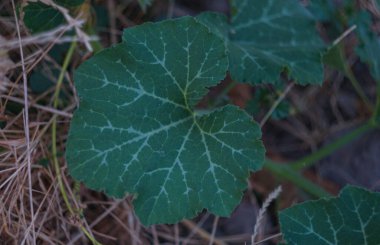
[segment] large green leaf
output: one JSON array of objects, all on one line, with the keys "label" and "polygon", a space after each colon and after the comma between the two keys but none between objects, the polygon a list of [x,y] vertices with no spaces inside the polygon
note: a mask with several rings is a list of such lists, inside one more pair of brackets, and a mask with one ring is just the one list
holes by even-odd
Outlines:
[{"label": "large green leaf", "polygon": [[280,218],[281,230],[284,237],[288,244],[297,245],[305,245],[303,244],[313,245],[380,245],[380,239],[379,227],[380,221],[380,193],[374,193],[358,187],[349,186],[343,189],[339,197],[306,202],[292,207],[280,212]]},{"label": "large green leaf", "polygon": [[66,156],[70,173],[77,179],[82,181],[90,188],[104,191],[111,196],[122,197],[127,193],[135,194],[134,204],[136,212],[143,224],[164,223],[174,223],[186,217],[192,217],[205,208],[218,215],[227,216],[239,202],[250,170],[257,170],[261,168],[264,156],[264,148],[260,140],[261,134],[259,126],[243,111],[233,106],[227,106],[211,112],[198,111],[193,108],[207,92],[206,87],[214,86],[225,77],[228,64],[224,41],[190,17],[153,24],[149,23],[125,30],[122,43],[99,53],[82,65],[75,73],[75,82],[81,102],[79,109],[75,112],[68,139]]},{"label": "large green leaf", "polygon": [[198,18],[213,31],[224,38],[228,46],[229,52],[230,70],[232,78],[239,81],[247,81],[252,83],[271,82],[278,81],[279,75],[283,70],[287,71],[299,84],[320,84],[323,80],[323,68],[321,62],[321,52],[323,48],[323,44],[316,30],[314,21],[309,12],[300,4],[298,0],[285,0],[281,1],[271,0],[231,0],[232,14],[230,23],[223,14],[209,13],[201,14]]}]

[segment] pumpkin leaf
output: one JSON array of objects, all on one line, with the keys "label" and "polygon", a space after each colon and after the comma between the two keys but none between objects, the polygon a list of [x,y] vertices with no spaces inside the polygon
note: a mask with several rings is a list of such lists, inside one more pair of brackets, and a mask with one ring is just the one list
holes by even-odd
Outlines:
[{"label": "pumpkin leaf", "polygon": [[288,244],[331,245],[380,244],[380,234],[377,227],[380,223],[380,193],[375,193],[358,187],[348,186],[341,191],[339,197],[306,202],[292,207],[280,212],[280,221],[282,233]]},{"label": "pumpkin leaf", "polygon": [[215,85],[225,77],[228,65],[226,50],[223,40],[214,34],[192,17],[186,17],[178,19],[146,24],[125,30],[122,43],[98,53],[78,68],[74,77],[81,104],[75,113],[72,121],[67,144],[66,158],[71,175],[93,189],[102,190],[113,197],[123,197],[126,193],[135,194],[134,206],[137,214],[143,224],[174,223],[184,218],[191,218],[205,208],[219,216],[228,216],[241,199],[250,170],[256,171],[262,167],[264,154],[260,128],[245,112],[231,105],[211,111],[202,111],[196,108],[197,103],[207,92],[207,88]]},{"label": "pumpkin leaf", "polygon": [[214,32],[225,39],[229,52],[230,72],[233,79],[242,82],[258,83],[267,82],[273,83],[277,81],[281,72],[286,72],[300,84],[321,84],[323,80],[323,68],[321,62],[321,52],[324,46],[315,27],[315,23],[311,14],[296,0],[279,1],[271,0],[231,0],[232,11],[230,22],[225,15],[214,13],[204,13],[196,17]]}]

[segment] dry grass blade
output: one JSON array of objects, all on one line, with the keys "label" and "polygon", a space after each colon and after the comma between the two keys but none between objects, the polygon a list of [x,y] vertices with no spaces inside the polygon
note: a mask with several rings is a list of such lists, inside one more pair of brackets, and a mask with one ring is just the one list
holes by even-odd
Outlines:
[{"label": "dry grass blade", "polygon": [[[16,6],[15,5],[14,0],[12,0],[12,5],[16,24],[17,34],[19,41],[20,54],[21,58],[22,66],[23,84],[24,100],[24,126],[26,142],[27,167],[29,190],[29,204],[32,223],[31,224],[32,239],[31,244],[36,244],[36,237],[33,219],[34,221],[33,193],[32,188],[32,184],[31,163],[32,165],[31,156],[30,138],[29,125],[29,115],[28,96],[27,79],[25,66],[24,61],[24,55],[22,42],[16,10]],[[25,233],[25,237],[29,236],[29,233]]]},{"label": "dry grass blade", "polygon": [[251,238],[251,244],[254,245],[258,243],[255,243],[256,238],[259,234],[260,230],[260,227],[263,225],[262,222],[265,213],[267,209],[273,200],[275,200],[280,194],[282,190],[282,188],[283,187],[279,186],[272,192],[269,195],[265,201],[260,209],[259,213],[257,217],[256,222],[254,229],[254,232]]}]

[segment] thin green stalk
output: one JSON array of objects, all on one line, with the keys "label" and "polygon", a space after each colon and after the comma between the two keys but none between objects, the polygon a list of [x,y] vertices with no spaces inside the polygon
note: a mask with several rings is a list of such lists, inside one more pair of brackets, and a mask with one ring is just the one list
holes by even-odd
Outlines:
[{"label": "thin green stalk", "polygon": [[375,110],[373,117],[373,120],[372,120],[375,125],[380,126],[380,81],[377,81],[377,100]]},{"label": "thin green stalk", "polygon": [[361,126],[354,130],[339,138],[333,142],[323,147],[317,151],[305,157],[290,164],[291,168],[294,170],[300,170],[311,166],[320,160],[329,155],[338,149],[346,145],[356,139],[361,135],[375,128],[374,124],[370,120]]},{"label": "thin green stalk", "polygon": [[341,55],[342,59],[343,66],[344,72],[346,76],[349,80],[357,93],[359,96],[370,110],[372,112],[374,108],[373,109],[373,104],[371,103],[369,99],[366,95],[363,89],[358,81],[355,76],[350,66],[344,57],[344,51],[342,46],[339,46],[339,51]]},{"label": "thin green stalk", "polygon": [[[57,122],[55,117],[52,122],[52,151],[54,168],[56,173],[59,187],[62,197],[69,212],[73,216],[77,215],[76,214],[70,202],[66,191],[64,185],[62,178],[61,171],[59,166],[59,162],[57,156]],[[63,82],[66,71],[74,53],[77,44],[74,40],[71,45],[67,53],[59,76],[57,82],[55,90],[53,97],[54,101],[53,102],[53,107],[56,108],[58,107],[59,97],[60,90]],[[83,232],[93,244],[97,245],[101,245],[90,233],[81,223],[80,228]]]},{"label": "thin green stalk", "polygon": [[348,78],[361,99],[362,99],[368,108],[372,111],[373,111],[373,106],[368,97],[366,96],[364,91],[357,80],[351,68],[350,68],[345,65],[345,73]]},{"label": "thin green stalk", "polygon": [[[57,125],[56,118],[54,118],[52,124],[52,146],[53,160],[55,171],[56,171],[58,184],[64,201],[70,213],[70,214],[74,214],[74,212],[70,204],[66,191],[65,191],[58,160],[57,156],[57,152],[56,131]],[[55,90],[53,97],[54,101],[53,103],[53,107],[56,108],[58,107],[58,102],[59,94],[63,81],[65,73],[68,67],[70,61],[74,52],[76,46],[76,42],[72,42],[72,43],[67,53],[63,64],[62,69],[58,78]]]},{"label": "thin green stalk", "polygon": [[277,176],[287,180],[293,183],[298,187],[302,189],[312,195],[318,198],[328,197],[332,195],[326,191],[322,188],[304,177],[299,173],[291,168],[288,164],[284,164],[276,163],[268,159],[267,159],[264,165],[264,168],[268,170]]}]

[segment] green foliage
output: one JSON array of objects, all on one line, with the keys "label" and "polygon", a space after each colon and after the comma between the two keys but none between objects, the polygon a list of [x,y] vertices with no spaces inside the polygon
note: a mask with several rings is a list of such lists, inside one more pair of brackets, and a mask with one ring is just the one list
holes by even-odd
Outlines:
[{"label": "green foliage", "polygon": [[363,40],[363,41],[362,45],[358,48],[357,52],[361,59],[363,61],[369,65],[372,76],[376,79],[376,81],[380,83],[380,40],[378,37],[374,37],[369,39]]},{"label": "green foliage", "polygon": [[281,72],[285,71],[300,84],[318,84],[322,83],[323,77],[323,68],[321,64],[321,52],[324,46],[315,28],[315,23],[310,13],[296,0],[281,1],[267,0],[234,0],[230,2],[232,6],[231,21],[228,22],[227,17],[221,14],[213,13],[204,13],[196,18],[209,27],[215,33],[224,38],[229,51],[230,72],[233,79],[238,81],[255,83],[270,82],[274,82],[278,80]]},{"label": "green foliage", "polygon": [[[253,99],[248,102],[245,109],[248,113],[252,115],[256,115],[263,111],[266,112],[269,110],[278,98],[279,94],[273,92],[266,88],[257,87],[254,94]],[[286,118],[290,115],[292,109],[290,103],[285,99],[281,101],[273,112],[271,116],[272,120],[280,120]],[[284,88],[279,84],[273,88],[280,93]]]},{"label": "green foliage", "polygon": [[146,13],[147,7],[148,7],[152,4],[153,0],[138,0],[138,2],[140,6],[144,13],[145,11]]},{"label": "green foliage", "polygon": [[372,76],[380,83],[380,38],[375,35],[370,28],[371,24],[371,16],[366,12],[361,12],[357,14],[353,20],[354,23],[357,24],[357,31],[359,38],[361,42],[356,50],[361,60],[369,65]]},{"label": "green foliage", "polygon": [[271,118],[275,120],[279,120],[287,118],[291,112],[291,107],[290,103],[286,100],[282,100],[273,112],[271,116]]},{"label": "green foliage", "polygon": [[7,124],[7,122],[2,120],[0,120],[0,129],[4,129]]},{"label": "green foliage", "polygon": [[[54,85],[55,85],[55,81],[58,77],[61,69],[59,69],[49,62],[42,62],[42,64],[39,64],[32,72],[29,78],[29,84],[32,91],[36,93],[42,93],[46,91]],[[58,64],[60,64],[63,62],[63,58],[69,47],[69,44],[63,44],[59,45],[55,45],[49,52],[49,56]],[[63,80],[67,83],[66,79]]]},{"label": "green foliage", "polygon": [[[59,26],[60,25],[65,23],[65,19],[62,13],[56,9],[52,7],[41,2],[30,2],[23,8],[24,14],[24,22],[26,26],[30,31],[32,33],[37,33],[50,30]],[[76,7],[82,4],[85,0],[55,0],[54,2],[59,5],[69,8]]]},{"label": "green foliage", "polygon": [[355,1],[351,0],[334,1],[328,0],[314,0],[309,2],[308,7],[309,11],[311,12],[315,19],[323,23],[327,23],[329,25],[328,32],[329,36],[336,38],[343,32],[350,19],[355,13]]},{"label": "green foliage", "polygon": [[66,157],[71,175],[93,189],[104,190],[107,194],[117,197],[123,197],[126,192],[135,194],[134,205],[136,212],[143,224],[166,223],[174,223],[184,218],[192,217],[205,208],[218,215],[227,216],[239,202],[250,170],[255,171],[262,167],[264,156],[264,149],[260,140],[261,134],[259,126],[243,111],[233,106],[228,106],[209,112],[196,110],[196,104],[207,92],[207,87],[214,86],[225,77],[228,67],[228,60],[224,41],[193,18],[187,17],[179,19],[160,22],[155,24],[149,23],[125,30],[122,43],[99,53],[80,67],[75,74],[76,87],[81,101],[79,109],[75,112],[68,139]]},{"label": "green foliage", "polygon": [[[367,63],[370,67],[371,73],[376,80],[380,82],[380,39],[375,35],[371,29],[372,20],[369,12],[362,10],[354,10],[354,1],[350,0],[343,1],[342,6],[338,6],[331,1],[327,0],[317,0],[311,2],[309,8],[314,15],[315,19],[329,23],[334,26],[336,26],[339,32],[344,31],[344,25],[348,25],[351,26],[356,25],[356,33],[359,40],[359,45],[356,49],[356,52],[363,62]],[[324,63],[340,70],[345,70],[342,66],[345,58],[339,50],[338,45],[330,49],[328,53],[324,57]],[[336,18],[339,14],[345,17],[344,20]],[[335,35],[340,35],[340,32]]]},{"label": "green foliage", "polygon": [[66,156],[70,173],[91,188],[104,191],[108,194],[117,197],[122,197],[127,193],[135,194],[134,207],[143,224],[174,223],[183,218],[192,217],[205,208],[218,215],[227,216],[239,202],[250,170],[254,171],[263,167],[264,149],[260,140],[261,134],[259,126],[244,112],[233,106],[228,106],[212,111],[197,110],[196,105],[207,92],[207,88],[215,85],[224,78],[228,69],[234,79],[257,83],[278,81],[280,73],[285,70],[301,84],[322,82],[322,73],[320,52],[323,46],[308,12],[295,0],[273,4],[275,1],[255,1],[255,7],[247,1],[232,1],[233,15],[231,23],[221,14],[207,13],[195,18],[187,17],[154,24],[150,23],[125,30],[122,43],[96,55],[80,67],[75,74],[75,80],[81,103],[74,115],[68,139]]},{"label": "green foliage", "polygon": [[54,28],[64,23],[65,23],[65,19],[63,15],[57,10],[51,7],[40,2],[28,2],[28,5],[24,9],[24,22],[27,27],[31,33],[37,33],[49,30]]},{"label": "green foliage", "polygon": [[[357,38],[359,42],[355,49],[356,54],[358,55],[361,61],[367,64],[373,77],[377,82],[377,105],[376,105],[373,117],[375,124],[378,124],[380,115],[380,39],[374,32],[372,28],[372,19],[371,14],[367,10],[355,8],[355,1],[349,0],[342,1],[340,6],[337,5],[327,0],[317,0],[310,3],[309,8],[313,13],[316,19],[327,23],[331,26],[335,27],[334,37],[340,36],[344,29],[347,29],[347,26],[352,27],[356,27],[355,32]],[[343,46],[339,44],[329,49],[329,51],[324,56],[323,60],[325,64],[344,72],[349,77],[354,76],[347,73],[348,64],[347,64]],[[322,12],[324,12],[324,16],[320,17]],[[376,6],[379,2],[374,2]]]},{"label": "green foliage", "polygon": [[[276,2],[272,0],[231,0],[232,7],[231,20],[222,14],[205,13],[195,18],[190,17],[145,24],[125,30],[122,43],[100,52],[80,66],[74,76],[80,104],[72,120],[67,144],[66,157],[70,174],[76,179],[84,182],[88,187],[118,198],[133,194],[135,211],[143,224],[175,223],[184,218],[192,218],[204,208],[219,216],[228,216],[240,201],[249,172],[261,169],[265,151],[262,143],[260,127],[244,111],[230,105],[208,111],[198,109],[197,104],[208,92],[207,88],[217,85],[229,71],[233,79],[244,82],[258,83],[279,81],[280,74],[284,72],[301,84],[318,84],[322,82],[321,52],[324,46],[315,29],[312,15],[296,0]],[[350,186],[344,190],[339,198],[308,202],[280,212],[280,220],[285,240],[292,244],[319,243],[334,244],[362,244],[367,238],[369,243],[379,238],[372,234],[374,221],[379,222],[378,196]],[[274,117],[283,118],[289,113],[289,105],[283,102]],[[359,236],[352,235],[358,228],[358,223],[363,225]],[[332,51],[326,59],[334,58],[336,54]],[[140,1],[145,7],[149,2]],[[332,64],[341,61],[332,59]]]},{"label": "green foliage", "polygon": [[29,78],[29,84],[32,91],[36,93],[43,93],[54,85],[54,80],[58,77],[60,70],[56,68],[49,66],[43,67],[45,66],[38,66],[33,72]]},{"label": "green foliage", "polygon": [[362,11],[358,12],[352,20],[357,26],[357,34],[360,42],[356,50],[357,55],[360,57],[361,61],[366,63],[369,67],[371,74],[377,83],[377,100],[373,117],[373,121],[376,125],[380,125],[380,38],[372,31],[371,26],[371,17],[369,13]]},{"label": "green foliage", "polygon": [[76,7],[84,3],[84,0],[54,0],[54,2],[62,6],[67,7]]},{"label": "green foliage", "polygon": [[330,21],[331,17],[335,15],[336,13],[336,6],[334,2],[329,0],[314,0],[309,2],[308,8],[309,10],[317,20],[322,21]]},{"label": "green foliage", "polygon": [[107,9],[102,6],[94,5],[96,6],[92,6],[96,15],[96,25],[95,27],[98,32],[101,32],[101,30],[104,30],[108,28],[109,26],[109,14],[107,10]]},{"label": "green foliage", "polygon": [[380,233],[378,232],[380,221],[380,194],[368,191],[357,187],[349,186],[342,190],[339,197],[306,202],[292,207],[280,212],[280,221],[282,233],[288,244],[301,245],[307,244],[312,245],[330,244],[335,245],[380,244]]},{"label": "green foliage", "polygon": [[345,70],[345,59],[343,51],[342,52],[343,47],[341,47],[341,44],[336,44],[338,45],[333,46],[329,49],[327,51],[323,56],[323,63],[328,66],[337,70],[344,72]]},{"label": "green foliage", "polygon": [[351,23],[356,25],[357,27],[356,33],[360,42],[358,46],[355,50],[361,61],[366,63],[369,67],[371,73],[373,77],[377,83],[377,100],[372,120],[376,126],[380,125],[380,57],[380,39],[373,31],[371,27],[372,26],[372,22],[370,13],[364,11],[360,11],[354,15],[351,20]]}]

